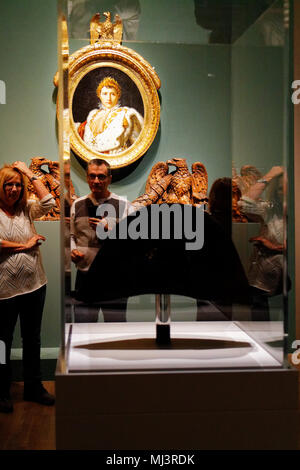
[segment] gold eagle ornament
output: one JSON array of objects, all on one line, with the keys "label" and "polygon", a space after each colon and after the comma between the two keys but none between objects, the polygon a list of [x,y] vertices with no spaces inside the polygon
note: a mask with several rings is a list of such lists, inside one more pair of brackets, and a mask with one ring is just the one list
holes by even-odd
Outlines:
[{"label": "gold eagle ornament", "polygon": [[[192,165],[192,173],[190,173],[185,159],[176,157],[165,162],[159,162],[154,165],[151,170],[147,180],[144,194],[135,199],[132,203],[137,209],[143,206],[147,206],[151,204],[168,203],[176,203],[197,205],[201,205],[207,203],[207,196],[208,180],[206,168],[201,162],[197,162]],[[177,169],[169,174],[169,166],[175,166]]]},{"label": "gold eagle ornament", "polygon": [[118,14],[115,15],[115,21],[113,24],[111,21],[111,16],[110,12],[103,12],[103,14],[106,18],[104,22],[100,22],[101,17],[100,13],[96,13],[92,18],[90,24],[90,44],[92,45],[98,42],[102,41],[113,41],[120,44],[122,39],[123,29],[122,20]]}]

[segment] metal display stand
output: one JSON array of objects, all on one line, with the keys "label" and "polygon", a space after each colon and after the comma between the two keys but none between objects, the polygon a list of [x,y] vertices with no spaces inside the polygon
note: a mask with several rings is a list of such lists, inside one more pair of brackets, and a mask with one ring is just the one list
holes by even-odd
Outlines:
[{"label": "metal display stand", "polygon": [[156,310],[156,341],[158,345],[166,345],[170,344],[171,340],[170,333],[171,309],[170,295],[160,294],[156,294],[155,300]]}]

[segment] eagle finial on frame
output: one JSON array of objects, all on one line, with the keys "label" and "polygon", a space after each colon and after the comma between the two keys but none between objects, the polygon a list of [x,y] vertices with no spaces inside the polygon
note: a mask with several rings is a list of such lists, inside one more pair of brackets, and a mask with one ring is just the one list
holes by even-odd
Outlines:
[{"label": "eagle finial on frame", "polygon": [[115,21],[113,24],[111,21],[111,12],[103,12],[103,14],[106,18],[104,22],[99,21],[101,17],[100,13],[96,13],[92,18],[90,24],[90,41],[91,45],[102,42],[112,41],[116,43],[120,44],[122,40],[123,27],[121,18],[117,13],[115,16]]}]

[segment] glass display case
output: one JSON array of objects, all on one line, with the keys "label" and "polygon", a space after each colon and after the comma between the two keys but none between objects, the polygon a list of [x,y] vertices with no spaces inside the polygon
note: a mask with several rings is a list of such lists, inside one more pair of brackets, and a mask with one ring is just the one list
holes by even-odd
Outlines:
[{"label": "glass display case", "polygon": [[[291,2],[279,0],[236,1],[92,1],[58,1],[59,67],[57,82],[59,86],[58,113],[61,172],[65,187],[61,194],[62,279],[64,284],[61,353],[57,374],[57,385],[63,390],[68,378],[81,394],[84,381],[95,384],[99,378],[99,391],[113,377],[135,397],[129,377],[139,377],[150,401],[151,388],[166,386],[170,392],[185,377],[190,388],[198,376],[199,384],[220,389],[232,380],[232,411],[237,414],[238,389],[244,386],[243,396],[250,409],[255,409],[251,396],[267,370],[271,375],[259,411],[273,408],[267,397],[282,380],[295,384],[288,374],[287,356],[291,309],[287,303],[290,284],[288,257],[288,178],[293,158],[290,91],[292,65],[290,59]],[[128,212],[122,217],[118,214],[110,227],[109,209],[100,214],[102,205],[116,195],[128,201]],[[101,415],[106,431],[110,426],[103,416],[136,413],[120,400],[116,406],[110,405],[96,412]],[[136,407],[141,413],[184,413],[180,399],[174,406],[182,385],[177,386],[172,411],[152,402],[153,409]],[[67,429],[61,426],[69,412],[62,393],[58,398],[58,439],[62,442]],[[95,158],[109,161],[111,172],[100,162],[91,162]],[[116,95],[106,104],[103,90]],[[103,449],[113,445],[102,436]],[[154,223],[154,205],[161,213]],[[89,387],[91,404],[97,395]],[[151,230],[157,223],[159,227],[155,236]],[[67,430],[75,424],[73,416]],[[164,163],[157,172],[158,161]]]}]

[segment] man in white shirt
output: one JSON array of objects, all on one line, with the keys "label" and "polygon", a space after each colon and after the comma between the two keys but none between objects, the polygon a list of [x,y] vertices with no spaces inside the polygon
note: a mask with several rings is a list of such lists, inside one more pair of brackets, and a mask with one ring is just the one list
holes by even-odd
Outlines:
[{"label": "man in white shirt", "polygon": [[[134,210],[130,203],[125,199],[109,191],[109,186],[111,182],[111,172],[110,165],[104,160],[96,158],[90,161],[87,168],[87,181],[90,187],[91,193],[75,200],[71,208],[71,259],[76,264],[77,272],[75,290],[80,290],[84,284],[85,277],[93,261],[102,245],[102,243],[97,236],[96,230],[99,223],[102,224],[105,230],[111,230],[117,222],[125,217]],[[127,298],[97,304],[77,303],[75,310],[75,321],[80,322],[94,322],[98,320],[98,314],[100,307],[105,321],[126,321],[126,316]],[[97,208],[103,204],[113,206],[116,216],[115,220],[103,218],[101,219],[96,216]],[[99,288],[101,288],[101,277],[105,272],[105,267],[104,265],[103,272],[99,273]]]}]

